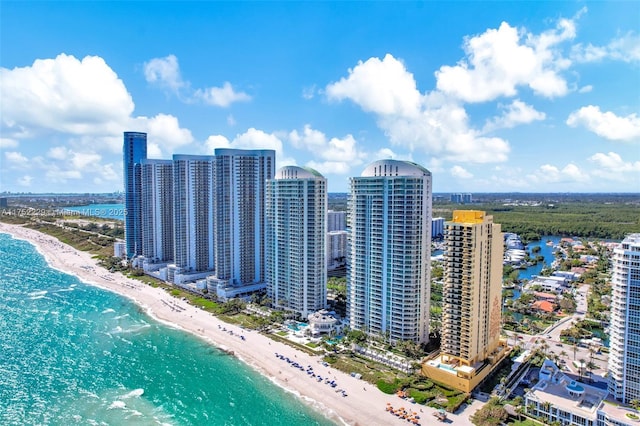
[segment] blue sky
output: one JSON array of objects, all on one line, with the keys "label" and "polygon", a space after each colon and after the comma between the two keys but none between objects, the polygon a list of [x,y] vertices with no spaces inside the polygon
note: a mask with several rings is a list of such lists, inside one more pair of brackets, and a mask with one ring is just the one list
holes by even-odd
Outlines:
[{"label": "blue sky", "polygon": [[370,162],[387,157],[417,162],[432,171],[434,192],[640,192],[640,2],[633,2],[281,2],[0,2],[0,192],[108,192],[122,189],[122,133],[129,130],[149,132],[149,157],[170,158],[173,153],[210,154],[217,147],[276,149],[278,167],[292,164],[314,167],[327,177],[330,192],[347,192],[349,176],[358,176]]}]

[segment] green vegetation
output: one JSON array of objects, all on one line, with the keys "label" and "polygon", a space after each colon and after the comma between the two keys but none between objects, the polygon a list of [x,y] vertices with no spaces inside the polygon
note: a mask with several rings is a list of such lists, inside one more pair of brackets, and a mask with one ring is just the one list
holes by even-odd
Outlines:
[{"label": "green vegetation", "polygon": [[[548,201],[536,206],[508,206],[501,202],[493,202],[477,203],[472,205],[434,204],[434,211],[446,218],[451,217],[453,210],[466,209],[483,210],[494,217],[494,222],[501,224],[503,232],[513,232],[519,234],[524,242],[538,240],[544,235],[565,235],[583,237],[621,240],[627,234],[640,231],[640,215],[637,214],[638,210],[637,199],[630,201],[625,198],[621,200],[603,201],[584,201],[585,196],[577,200],[566,200],[562,202]],[[558,199],[559,195],[552,194],[548,196]]]},{"label": "green vegetation", "polygon": [[498,398],[492,398],[491,400],[469,418],[475,426],[495,426],[500,425],[508,418],[508,414],[505,409],[501,404]]},{"label": "green vegetation", "polygon": [[414,399],[415,403],[422,404],[426,404],[437,409],[442,408],[450,412],[456,411],[458,407],[468,399],[468,395],[462,392],[451,389],[441,384],[432,381],[422,376],[412,376],[404,379],[397,377],[392,380],[383,380],[381,379],[376,382],[378,389],[387,394],[394,394],[399,391],[403,391],[407,397]]},{"label": "green vegetation", "polygon": [[34,222],[24,225],[28,227],[52,236],[64,243],[69,245],[81,251],[85,251],[101,257],[110,257],[113,253],[113,245],[116,240],[112,237],[95,234],[77,230],[68,230],[54,224],[45,222]]},{"label": "green vegetation", "polygon": [[509,423],[512,426],[540,426],[542,423],[536,421],[531,419],[527,419],[523,420],[519,420]]}]

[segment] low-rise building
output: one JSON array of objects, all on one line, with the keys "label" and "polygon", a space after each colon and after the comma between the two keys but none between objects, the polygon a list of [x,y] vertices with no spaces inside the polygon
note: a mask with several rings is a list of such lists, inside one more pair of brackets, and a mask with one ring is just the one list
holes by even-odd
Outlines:
[{"label": "low-rise building", "polygon": [[631,426],[633,422],[626,414],[633,412],[630,408],[607,402],[608,391],[583,383],[575,381],[561,371],[551,360],[546,359],[540,369],[538,382],[525,396],[525,408],[527,414],[541,418],[547,424],[558,422],[563,425],[596,426]]}]

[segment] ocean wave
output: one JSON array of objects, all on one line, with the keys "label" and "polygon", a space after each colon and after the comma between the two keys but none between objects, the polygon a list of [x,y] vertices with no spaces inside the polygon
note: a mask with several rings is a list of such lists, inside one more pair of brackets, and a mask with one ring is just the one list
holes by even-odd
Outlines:
[{"label": "ocean wave", "polygon": [[115,310],[111,308],[108,308],[104,310],[100,313],[104,314],[109,313],[114,313],[115,311]]},{"label": "ocean wave", "polygon": [[139,397],[144,394],[144,389],[141,388],[137,388],[119,397],[119,399],[126,399],[135,397]]},{"label": "ocean wave", "polygon": [[38,300],[46,298],[46,296],[44,295],[38,295],[36,296],[32,296],[28,298],[31,300]]},{"label": "ocean wave", "polygon": [[43,296],[47,294],[48,292],[47,290],[43,290],[41,291],[36,291],[28,293],[27,296],[32,297]]},{"label": "ocean wave", "polygon": [[124,315],[120,315],[113,318],[115,320],[122,319],[130,316],[128,315],[130,314],[122,314]]},{"label": "ocean wave", "polygon": [[107,408],[108,410],[115,409],[122,409],[126,408],[126,404],[124,401],[118,400],[117,401],[113,401],[109,407]]}]

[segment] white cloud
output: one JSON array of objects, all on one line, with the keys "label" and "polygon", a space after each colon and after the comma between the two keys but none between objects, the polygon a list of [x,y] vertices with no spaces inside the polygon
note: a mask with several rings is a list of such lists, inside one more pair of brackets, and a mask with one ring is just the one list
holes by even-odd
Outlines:
[{"label": "white cloud", "polygon": [[504,22],[496,29],[489,29],[477,36],[466,38],[463,46],[466,56],[454,66],[443,65],[436,73],[437,88],[442,91],[466,102],[484,102],[504,96],[511,97],[516,95],[518,86],[527,86],[536,93],[545,97],[564,96],[568,90],[566,80],[559,74],[570,65],[570,61],[562,57],[557,46],[563,42],[575,38],[575,25],[572,19],[560,19],[555,28],[537,35],[515,28]]},{"label": "white cloud", "polygon": [[502,115],[491,120],[485,125],[483,132],[486,132],[502,128],[512,128],[520,124],[527,124],[536,121],[544,120],[546,118],[546,114],[538,111],[531,106],[519,100],[514,100],[510,105],[503,107],[503,111]]},{"label": "white cloud", "polygon": [[87,153],[73,152],[70,161],[70,165],[77,171],[86,170],[90,170],[94,171],[101,167],[100,164],[101,156],[97,154],[93,153]]},{"label": "white cloud", "polygon": [[324,175],[330,174],[345,175],[350,172],[350,167],[346,162],[330,161],[319,162],[315,161],[310,161],[305,164],[306,167],[310,167],[318,171]]},{"label": "white cloud", "polygon": [[372,155],[374,161],[380,159],[391,159],[407,161],[413,161],[413,156],[410,154],[400,154],[395,152],[389,148],[386,147],[379,150]]},{"label": "white cloud", "polygon": [[307,123],[300,135],[297,130],[290,131],[289,139],[293,146],[298,149],[305,148],[313,152],[323,149],[326,145],[326,135],[320,131],[312,129]]},{"label": "white cloud", "polygon": [[249,149],[259,149],[257,150],[271,149],[276,152],[276,163],[279,168],[285,165],[296,165],[295,160],[286,156],[284,152],[282,141],[278,136],[272,133],[270,134],[258,129],[253,128],[249,128],[246,132],[239,134],[230,142],[224,135],[212,135],[208,137],[203,146],[204,153],[207,155],[213,155],[216,148]]},{"label": "white cloud", "polygon": [[550,183],[583,183],[590,180],[589,176],[574,164],[570,163],[561,169],[556,166],[548,164],[543,165],[532,174],[528,175],[527,177],[533,184]]},{"label": "white cloud", "polygon": [[25,187],[30,187],[33,180],[33,177],[29,175],[25,175],[17,179],[17,181],[18,185]]},{"label": "white cloud", "polygon": [[343,174],[349,172],[353,166],[357,166],[363,163],[366,154],[358,149],[357,142],[353,136],[349,134],[341,138],[334,137],[329,140],[323,132],[313,129],[308,123],[300,134],[296,129],[289,133],[288,138],[292,145],[296,148],[301,149],[305,149],[313,153],[315,157],[325,161],[318,162],[314,162],[312,167],[323,173],[332,173]]},{"label": "white cloud", "polygon": [[572,59],[578,62],[595,62],[607,59],[619,60],[625,62],[636,62],[640,61],[640,36],[631,31],[623,36],[612,40],[605,46],[595,46],[590,43],[586,45],[578,44],[572,47],[571,55]]},{"label": "white cloud", "polygon": [[18,143],[16,140],[8,138],[0,137],[0,149],[9,149],[18,147]]},{"label": "white cloud", "polygon": [[625,182],[636,181],[636,188],[640,183],[640,161],[629,162],[625,162],[620,155],[614,152],[610,152],[606,154],[602,153],[597,153],[588,158],[589,161],[595,164],[597,168],[593,169],[592,174],[597,177],[614,181]]},{"label": "white cloud", "polygon": [[225,82],[222,87],[212,87],[204,89],[199,89],[194,92],[194,98],[199,99],[210,105],[222,107],[228,107],[231,103],[238,102],[245,102],[251,100],[251,96],[244,92],[235,91],[230,82]]},{"label": "white cloud", "polygon": [[234,126],[236,125],[236,121],[233,115],[229,114],[227,117],[227,124],[230,126]]},{"label": "white cloud", "polygon": [[469,172],[465,169],[459,165],[455,165],[450,169],[450,173],[454,178],[465,179],[469,179],[473,177],[473,174]]},{"label": "white cloud", "polygon": [[591,85],[586,85],[582,87],[578,90],[578,93],[588,93],[592,91],[593,90],[593,86]]},{"label": "white cloud", "polygon": [[83,179],[83,174],[79,170],[63,169],[56,165],[51,165],[46,171],[45,176],[47,180],[56,183],[65,183],[71,180],[78,180]]},{"label": "white cloud", "polygon": [[390,55],[386,55],[383,61],[373,58],[359,64],[349,72],[349,77],[327,86],[327,92],[331,99],[350,99],[367,111],[375,112],[378,119],[378,126],[382,128],[393,144],[405,146],[412,150],[421,149],[430,155],[442,155],[446,158],[453,158],[457,161],[482,162],[496,162],[505,161],[510,148],[507,142],[499,138],[484,138],[479,131],[469,127],[469,119],[464,108],[444,94],[436,91],[424,96],[416,89],[416,84],[412,74],[406,71],[403,64]]},{"label": "white cloud", "polygon": [[168,55],[167,57],[161,58],[155,58],[144,64],[144,73],[146,81],[169,89],[176,94],[187,84],[181,78],[178,61],[175,55]]},{"label": "white cloud", "polygon": [[302,97],[307,100],[309,100],[313,98],[314,97],[317,90],[315,84],[307,87],[304,87],[302,91]]},{"label": "white cloud", "polygon": [[232,148],[247,149],[270,149],[275,150],[278,154],[283,154],[283,145],[281,140],[276,136],[254,128],[250,128],[244,133],[236,136],[231,145]]},{"label": "white cloud", "polygon": [[19,169],[23,168],[27,168],[29,164],[29,159],[19,152],[15,151],[6,151],[5,154],[5,159],[10,163],[10,167]]},{"label": "white cloud", "polygon": [[213,155],[215,149],[220,148],[230,148],[230,143],[228,139],[224,136],[220,135],[210,135],[206,140],[204,144],[204,155]]},{"label": "white cloud", "polygon": [[583,126],[588,130],[600,136],[610,140],[630,141],[640,139],[640,118],[634,113],[622,118],[609,111],[603,113],[598,106],[589,105],[571,113],[567,119],[566,124],[572,127]]},{"label": "white cloud", "polygon": [[67,159],[71,155],[70,151],[67,147],[61,146],[57,146],[50,149],[47,154],[48,157],[58,160],[63,160]]},{"label": "white cloud", "polygon": [[407,72],[403,64],[388,53],[382,60],[373,57],[364,62],[360,61],[354,69],[349,69],[349,76],[327,86],[326,91],[328,98],[334,100],[340,100],[349,99],[361,106],[364,110],[382,115],[390,115],[394,114],[410,116],[418,113],[420,102],[420,94],[416,89],[416,84],[412,74]]},{"label": "white cloud", "polygon": [[180,69],[178,60],[175,55],[171,54],[161,58],[154,58],[144,64],[144,73],[146,81],[150,83],[166,89],[185,102],[201,101],[209,105],[221,107],[227,107],[235,102],[245,102],[251,100],[251,96],[244,92],[235,90],[230,82],[224,82],[222,87],[213,87],[198,89],[192,89],[189,81],[183,80]]},{"label": "white cloud", "polygon": [[[148,133],[148,137],[149,145],[155,145],[154,150],[156,150],[155,155],[160,154],[155,158],[161,158],[165,155],[174,153],[178,148],[182,148],[192,143],[194,139],[189,129],[181,128],[178,120],[174,115],[158,114],[152,118],[144,117],[136,117],[129,126],[129,128]],[[123,143],[120,140],[119,144]],[[150,153],[147,154],[151,157]]]},{"label": "white cloud", "polygon": [[95,135],[121,133],[123,128],[134,108],[133,101],[124,84],[102,58],[95,56],[87,56],[81,60],[69,55],[61,54],[54,59],[38,59],[30,66],[12,69],[0,68],[0,91],[2,98],[0,109],[3,130],[6,134],[16,138],[29,137],[50,130],[76,135]]}]

